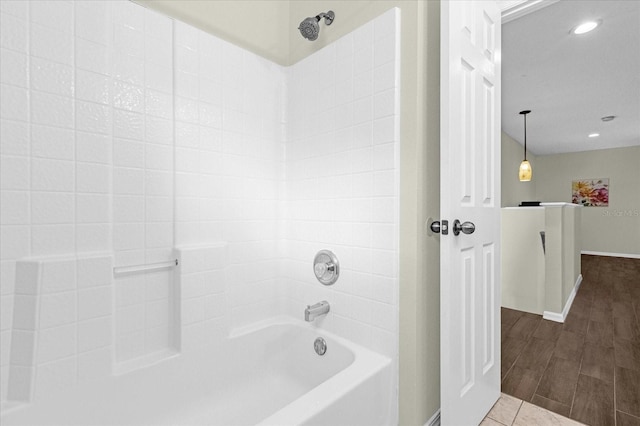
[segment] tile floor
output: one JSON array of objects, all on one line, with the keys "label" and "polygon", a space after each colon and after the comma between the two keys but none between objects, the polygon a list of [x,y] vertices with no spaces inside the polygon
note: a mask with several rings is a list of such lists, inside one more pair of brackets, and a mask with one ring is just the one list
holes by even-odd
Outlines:
[{"label": "tile floor", "polygon": [[528,402],[591,426],[640,426],[640,259],[630,259],[582,255],[583,281],[564,324],[543,320],[541,316],[502,308],[502,392],[525,401],[518,410],[533,411]]},{"label": "tile floor", "polygon": [[503,393],[492,409],[481,423],[480,426],[529,426],[536,425],[545,426],[549,425],[566,426],[576,426],[582,424],[553,412],[517,398],[507,395]]}]

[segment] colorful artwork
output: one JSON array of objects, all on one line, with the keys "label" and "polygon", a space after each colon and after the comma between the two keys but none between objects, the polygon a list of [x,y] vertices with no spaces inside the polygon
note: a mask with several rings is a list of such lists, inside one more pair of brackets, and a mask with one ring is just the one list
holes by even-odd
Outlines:
[{"label": "colorful artwork", "polygon": [[601,179],[596,179],[578,180],[572,182],[572,203],[588,207],[593,207],[608,206],[609,200],[609,178],[603,178]]}]

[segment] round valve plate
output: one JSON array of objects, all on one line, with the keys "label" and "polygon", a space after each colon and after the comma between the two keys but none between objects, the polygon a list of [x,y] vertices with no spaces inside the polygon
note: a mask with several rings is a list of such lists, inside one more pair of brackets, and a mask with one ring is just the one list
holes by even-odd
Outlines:
[{"label": "round valve plate", "polygon": [[328,250],[321,250],[315,255],[313,266],[314,274],[320,283],[324,285],[331,285],[335,283],[339,276],[339,263],[337,258],[334,253]]}]

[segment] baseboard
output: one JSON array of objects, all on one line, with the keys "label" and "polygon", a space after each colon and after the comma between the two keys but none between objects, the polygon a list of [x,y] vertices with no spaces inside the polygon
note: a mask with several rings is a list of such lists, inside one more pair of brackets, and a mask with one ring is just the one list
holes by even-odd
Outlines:
[{"label": "baseboard", "polygon": [[425,424],[425,426],[440,426],[441,422],[440,415],[440,410],[439,408]]},{"label": "baseboard", "polygon": [[588,255],[602,256],[617,257],[627,258],[640,259],[640,254],[617,253],[606,252],[586,251],[585,251],[581,251],[581,254]]},{"label": "baseboard", "polygon": [[557,322],[564,323],[565,320],[568,314],[574,299],[580,286],[583,279],[582,274],[579,274],[575,284],[569,296],[562,312],[562,313],[551,312],[549,311],[544,311],[543,315],[543,319],[545,319]]}]

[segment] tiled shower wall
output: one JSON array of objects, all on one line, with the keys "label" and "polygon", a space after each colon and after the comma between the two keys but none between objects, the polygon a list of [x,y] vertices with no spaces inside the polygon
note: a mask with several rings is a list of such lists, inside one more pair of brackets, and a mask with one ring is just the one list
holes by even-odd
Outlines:
[{"label": "tiled shower wall", "polygon": [[[399,11],[393,9],[289,68],[288,125],[286,175],[287,200],[284,221],[285,254],[282,271],[287,313],[302,319],[305,305],[327,300],[331,306],[331,314],[316,321],[324,327],[363,345],[392,357],[397,356],[398,256],[399,134]],[[330,249],[336,254],[341,265],[340,277],[332,287],[325,287],[315,280],[312,267],[314,256],[320,249]]]},{"label": "tiled shower wall", "polygon": [[[212,242],[227,241],[225,276],[204,283],[187,281],[185,292],[201,295],[221,286],[220,279],[226,279],[225,296],[228,309],[225,316],[228,326],[240,326],[278,313],[277,270],[279,256],[277,250],[279,185],[282,179],[283,146],[282,141],[283,125],[284,71],[282,67],[183,23],[175,22],[176,164],[176,243],[178,247],[204,246]],[[183,309],[202,311],[205,299],[199,297]]]},{"label": "tiled shower wall", "polygon": [[[211,255],[216,260],[184,272],[180,318],[192,325],[189,340],[197,343],[209,322],[225,329],[282,313],[301,318],[304,306],[326,298],[332,305],[332,314],[316,323],[390,355],[397,354],[397,117],[397,15],[393,10],[288,70],[200,31],[125,1],[1,1],[1,162],[1,330],[0,385],[5,400],[15,293],[16,260],[57,263],[100,256],[112,258],[114,267]],[[119,363],[175,346],[175,284],[170,269],[151,273],[119,276],[100,288],[112,295],[113,362]],[[333,288],[322,287],[312,275],[311,262],[317,249],[332,248],[342,261],[343,275]],[[70,300],[80,325],[78,299],[85,284],[75,281]],[[81,356],[79,346],[67,356]]]}]

